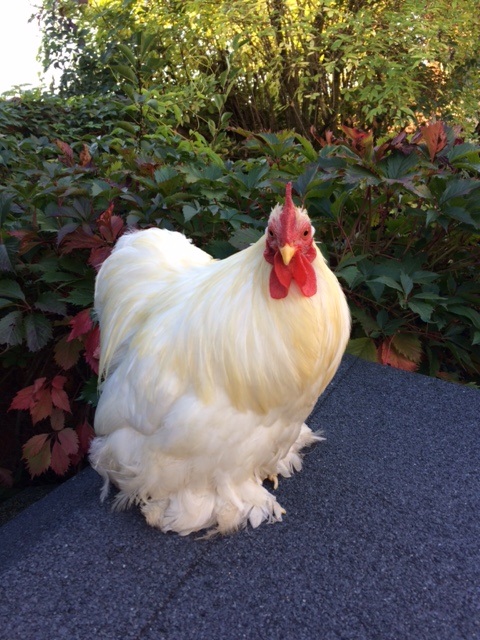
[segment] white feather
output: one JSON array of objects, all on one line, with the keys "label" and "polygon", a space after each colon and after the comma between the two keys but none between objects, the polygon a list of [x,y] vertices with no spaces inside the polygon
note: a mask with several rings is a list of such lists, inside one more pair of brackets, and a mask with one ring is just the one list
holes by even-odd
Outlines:
[{"label": "white feather", "polygon": [[262,485],[263,479],[278,474],[287,476],[301,468],[300,448],[318,439],[304,423],[316,400],[336,372],[349,334],[349,313],[341,288],[318,251],[314,264],[318,286],[318,294],[306,299],[293,284],[286,299],[276,301],[269,296],[268,283],[271,266],[263,258],[264,240],[225,260],[215,261],[179,234],[156,228],[123,236],[97,276],[96,307],[101,329],[101,371],[105,378],[95,420],[96,438],[91,446],[91,463],[105,479],[105,493],[111,480],[120,490],[116,503],[121,508],[134,501],[140,504],[148,523],[165,531],[173,530],[183,535],[209,527],[222,532],[282,519],[282,507]]}]

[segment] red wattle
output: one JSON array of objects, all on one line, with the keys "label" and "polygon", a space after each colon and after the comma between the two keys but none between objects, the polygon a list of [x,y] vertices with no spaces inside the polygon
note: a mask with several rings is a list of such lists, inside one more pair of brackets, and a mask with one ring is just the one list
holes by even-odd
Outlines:
[{"label": "red wattle", "polygon": [[315,270],[308,258],[304,255],[297,252],[294,256],[291,263],[291,270],[293,278],[297,283],[303,295],[307,297],[313,296],[317,291],[317,286]]},{"label": "red wattle", "polygon": [[284,286],[279,280],[274,268],[272,268],[270,275],[269,288],[271,297],[274,299],[281,299],[286,297],[288,293],[288,287]]},{"label": "red wattle", "polygon": [[292,279],[296,282],[300,290],[304,296],[310,297],[316,294],[317,290],[317,284],[315,270],[311,263],[316,258],[316,251],[314,247],[310,250],[305,254],[299,252],[295,253],[289,265],[285,265],[279,251],[275,253],[272,261],[271,256],[265,256],[268,262],[273,262],[273,267],[270,276],[270,294],[273,299],[280,299],[287,296]]},{"label": "red wattle", "polygon": [[288,289],[290,285],[292,278],[292,274],[288,266],[284,264],[281,254],[277,252],[274,258],[274,270],[277,277],[281,284]]}]

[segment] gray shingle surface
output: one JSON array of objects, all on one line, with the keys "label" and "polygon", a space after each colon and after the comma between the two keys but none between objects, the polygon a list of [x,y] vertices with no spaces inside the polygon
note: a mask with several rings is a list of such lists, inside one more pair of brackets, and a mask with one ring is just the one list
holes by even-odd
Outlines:
[{"label": "gray shingle surface", "polygon": [[282,479],[276,494],[288,513],[282,523],[243,531],[234,536],[203,541],[163,534],[147,526],[137,509],[115,514],[99,502],[100,480],[92,470],[86,470],[0,528],[0,640],[84,639],[255,640],[323,639],[328,640],[478,640],[480,636],[480,392],[346,357],[332,385],[320,400],[309,422],[313,427],[323,429],[327,438],[306,455],[304,470],[291,479]]}]

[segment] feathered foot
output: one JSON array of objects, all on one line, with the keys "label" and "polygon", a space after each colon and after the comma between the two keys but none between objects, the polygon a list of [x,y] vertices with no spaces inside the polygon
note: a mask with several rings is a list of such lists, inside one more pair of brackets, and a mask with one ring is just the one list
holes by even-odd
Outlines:
[{"label": "feathered foot", "polygon": [[149,525],[159,528],[164,532],[171,531],[184,535],[208,529],[206,538],[216,534],[230,534],[249,524],[255,528],[265,521],[270,523],[281,521],[285,511],[271,494],[255,480],[249,480],[237,485],[228,484],[216,486],[216,491],[203,494],[196,494],[186,489],[177,494],[161,500],[147,499],[142,501],[141,510]]},{"label": "feathered foot", "polygon": [[278,474],[271,474],[266,478],[273,484],[273,488],[275,491],[278,487],[279,483],[278,478]]},{"label": "feathered foot", "polygon": [[274,485],[275,490],[278,486],[278,474],[288,478],[296,471],[300,471],[303,465],[302,461],[303,457],[301,450],[317,442],[325,439],[318,432],[314,433],[306,424],[303,424],[297,439],[291,447],[286,456],[279,461],[275,470],[275,473],[268,476],[268,479],[272,481]]}]

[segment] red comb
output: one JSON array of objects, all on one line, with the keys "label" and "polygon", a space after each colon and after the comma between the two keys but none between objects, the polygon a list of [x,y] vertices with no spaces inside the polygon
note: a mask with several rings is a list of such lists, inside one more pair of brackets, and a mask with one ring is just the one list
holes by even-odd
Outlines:
[{"label": "red comb", "polygon": [[292,197],[292,183],[290,182],[286,184],[286,193],[285,202],[280,217],[282,228],[282,236],[281,240],[282,242],[281,246],[286,243],[291,243],[294,238],[296,214],[295,213],[295,206]]},{"label": "red comb", "polygon": [[293,183],[289,182],[286,184],[286,188],[285,203],[283,209],[284,212],[288,212],[288,214],[293,213],[295,205],[292,199],[292,184]]}]

